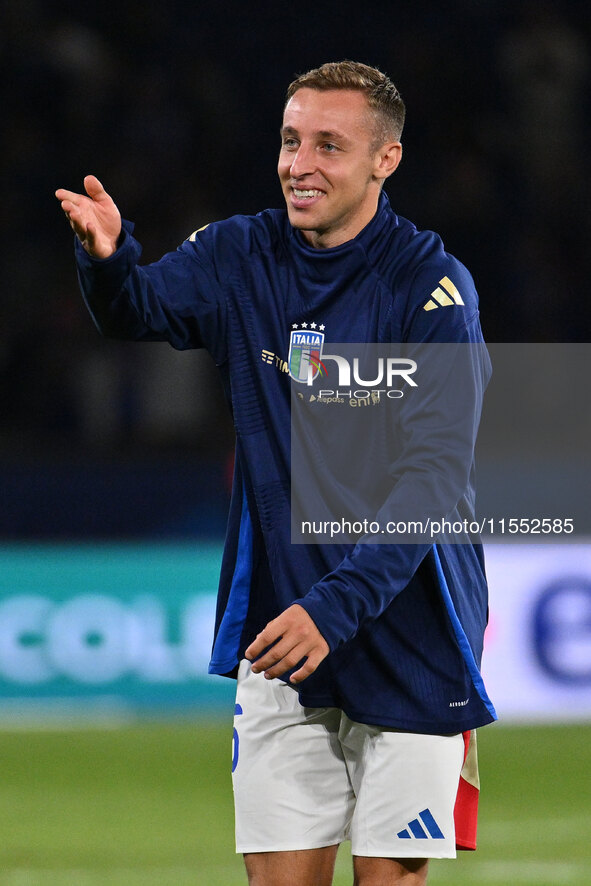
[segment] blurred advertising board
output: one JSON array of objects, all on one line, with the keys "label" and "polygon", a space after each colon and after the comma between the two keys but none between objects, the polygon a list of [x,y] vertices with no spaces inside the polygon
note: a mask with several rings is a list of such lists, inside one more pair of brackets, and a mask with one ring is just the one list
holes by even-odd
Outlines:
[{"label": "blurred advertising board", "polygon": [[123,717],[138,714],[197,714],[217,708],[231,710],[234,691],[233,681],[206,674],[212,639],[221,545],[196,543],[179,545],[38,545],[0,547],[0,706],[5,718],[49,718],[62,716]]},{"label": "blurred advertising board", "polygon": [[[137,716],[232,715],[234,681],[207,675],[222,545],[195,543],[188,544],[11,545],[0,548],[0,719],[9,722],[48,721],[65,718],[121,720]],[[591,542],[584,544],[493,544],[486,546],[491,616],[486,638],[483,668],[486,684],[501,720],[553,721],[591,719]]]},{"label": "blurred advertising board", "polygon": [[591,540],[584,544],[529,544],[485,545],[487,571],[490,593],[490,620],[486,635],[483,668],[484,680],[501,720],[520,721],[591,720]]}]

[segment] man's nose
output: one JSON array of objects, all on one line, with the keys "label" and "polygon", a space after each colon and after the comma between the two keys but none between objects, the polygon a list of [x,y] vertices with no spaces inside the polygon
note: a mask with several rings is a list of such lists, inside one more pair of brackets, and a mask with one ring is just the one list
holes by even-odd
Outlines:
[{"label": "man's nose", "polygon": [[293,178],[300,178],[305,175],[314,172],[315,168],[315,163],[314,152],[312,146],[301,143],[292,161],[290,168],[290,173]]}]

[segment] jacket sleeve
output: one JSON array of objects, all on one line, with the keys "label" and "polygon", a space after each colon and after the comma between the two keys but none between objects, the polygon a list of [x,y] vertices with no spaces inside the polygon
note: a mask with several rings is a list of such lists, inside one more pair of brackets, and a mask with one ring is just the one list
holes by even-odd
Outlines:
[{"label": "jacket sleeve", "polygon": [[94,259],[87,254],[77,239],[75,249],[78,277],[84,300],[101,334],[114,338],[151,341],[167,341],[177,349],[207,347],[219,364],[225,358],[225,313],[220,269],[216,265],[211,235],[204,244],[202,237],[194,235],[157,262],[143,266],[138,264],[141,254],[141,246],[133,236],[133,224],[124,221],[122,239],[116,252],[107,259]]},{"label": "jacket sleeve", "polygon": [[[374,520],[383,528],[388,521],[420,521],[425,528],[434,526],[432,521],[456,517],[470,511],[473,455],[484,391],[491,370],[479,325],[476,294],[470,275],[458,264],[449,275],[457,284],[462,304],[444,304],[438,316],[437,309],[423,309],[440,278],[447,275],[441,268],[425,269],[415,278],[403,327],[407,352],[418,361],[421,396],[406,398],[396,429],[403,441],[389,467],[385,499]],[[363,538],[331,573],[315,584],[305,596],[297,601],[311,616],[332,650],[353,637],[365,623],[378,617],[407,585],[438,538],[429,531],[416,535],[396,535],[397,543],[382,543],[387,536]]]}]

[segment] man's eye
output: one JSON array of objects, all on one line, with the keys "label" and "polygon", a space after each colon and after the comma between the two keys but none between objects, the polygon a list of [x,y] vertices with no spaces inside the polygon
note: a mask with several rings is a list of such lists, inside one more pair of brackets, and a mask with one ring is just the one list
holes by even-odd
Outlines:
[{"label": "man's eye", "polygon": [[338,150],[337,146],[331,143],[326,143],[323,145],[323,149],[327,152],[332,153],[337,151]]},{"label": "man's eye", "polygon": [[283,146],[287,149],[293,149],[297,148],[297,140],[293,138],[285,138],[283,141]]}]

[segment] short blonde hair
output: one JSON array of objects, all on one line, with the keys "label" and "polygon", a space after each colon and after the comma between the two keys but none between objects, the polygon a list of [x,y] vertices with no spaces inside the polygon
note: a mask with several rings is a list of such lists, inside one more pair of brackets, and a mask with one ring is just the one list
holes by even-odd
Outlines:
[{"label": "short blonde hair", "polygon": [[356,90],[365,94],[369,107],[373,112],[376,124],[374,145],[378,146],[390,140],[400,140],[405,120],[405,106],[398,90],[389,78],[377,69],[359,62],[346,60],[339,62],[326,63],[299,76],[288,86],[286,104],[300,88],[308,88],[319,90]]}]

